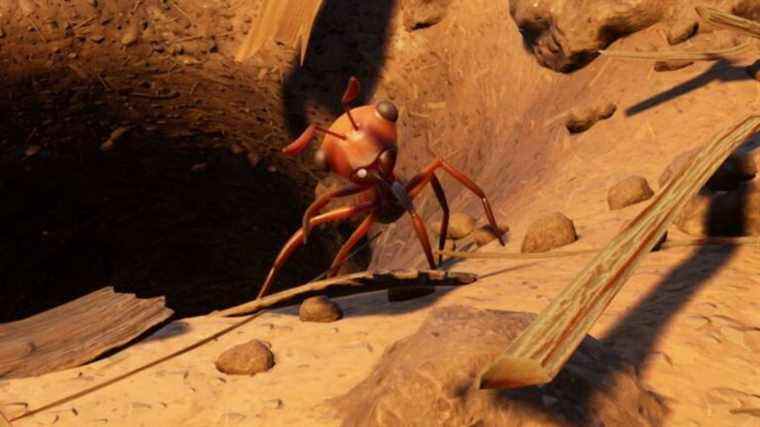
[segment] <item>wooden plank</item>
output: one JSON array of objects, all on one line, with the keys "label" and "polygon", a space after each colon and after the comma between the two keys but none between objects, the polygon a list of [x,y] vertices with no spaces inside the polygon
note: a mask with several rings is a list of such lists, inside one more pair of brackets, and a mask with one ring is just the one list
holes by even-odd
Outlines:
[{"label": "wooden plank", "polygon": [[109,286],[91,293],[73,301],[39,314],[25,319],[0,325],[0,378],[7,378],[37,375],[78,366],[91,361],[108,350],[122,346],[170,317],[174,312],[165,306],[164,297],[141,299],[131,294],[117,293]]},{"label": "wooden plank", "polygon": [[283,44],[287,47],[299,50],[300,54],[300,61],[302,65],[314,23],[319,12],[323,8],[324,0],[266,0],[261,13],[252,23],[248,34],[242,45],[238,49],[235,58],[237,62],[242,62],[248,59],[266,47],[273,46],[275,42]]},{"label": "wooden plank", "polygon": [[471,273],[435,271],[400,270],[396,271],[380,272],[375,273],[367,271],[313,282],[283,291],[230,308],[213,313],[219,316],[234,316],[252,313],[284,302],[305,294],[324,290],[331,287],[369,287],[380,288],[403,287],[457,286],[471,283],[477,280],[477,276]]},{"label": "wooden plank", "polygon": [[699,190],[732,152],[760,128],[760,116],[751,116],[727,132],[717,136],[692,159],[690,165],[669,183],[635,219],[599,253],[557,297],[543,310],[532,324],[514,341],[510,344],[502,355],[482,372],[477,380],[480,388],[514,388],[548,383],[554,378],[628,279],[638,264],[660,239],[677,213]]}]

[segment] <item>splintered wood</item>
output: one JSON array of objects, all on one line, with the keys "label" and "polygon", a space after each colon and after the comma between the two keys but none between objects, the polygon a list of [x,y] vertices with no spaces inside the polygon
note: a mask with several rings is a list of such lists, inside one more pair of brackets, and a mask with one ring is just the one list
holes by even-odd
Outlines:
[{"label": "splintered wood", "polygon": [[32,376],[78,366],[91,361],[108,350],[122,346],[170,317],[174,312],[164,306],[164,297],[141,299],[131,294],[116,293],[112,288],[108,287],[29,318],[0,325],[0,378]]},{"label": "splintered wood", "polygon": [[400,287],[456,286],[470,284],[477,280],[477,276],[471,273],[434,271],[400,270],[387,272],[363,272],[312,282],[234,307],[213,313],[220,316],[233,316],[246,314],[261,310],[306,294],[320,291],[332,287],[357,287],[379,289]]},{"label": "splintered wood", "polygon": [[296,49],[300,52],[300,61],[302,65],[314,23],[314,22],[325,0],[266,0],[261,14],[252,22],[250,30],[243,44],[239,47],[235,58],[237,62],[243,62],[274,42],[281,43],[288,47]]},{"label": "splintered wood", "polygon": [[669,183],[635,219],[597,255],[559,295],[554,299],[493,364],[487,367],[477,379],[480,388],[515,388],[548,383],[556,376],[643,258],[658,242],[677,213],[704,185],[729,155],[760,128],[760,116],[751,116],[738,125],[716,137],[692,159],[690,165]]}]

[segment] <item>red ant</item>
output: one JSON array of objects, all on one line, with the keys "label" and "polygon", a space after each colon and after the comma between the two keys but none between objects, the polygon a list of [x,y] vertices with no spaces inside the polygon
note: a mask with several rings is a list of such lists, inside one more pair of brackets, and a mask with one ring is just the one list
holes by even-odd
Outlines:
[{"label": "red ant", "polygon": [[[434,172],[437,168],[442,168],[480,198],[491,227],[499,231],[490,204],[481,188],[463,173],[442,160],[436,159],[404,185],[394,175],[398,148],[396,122],[398,118],[398,110],[392,102],[384,101],[351,109],[348,105],[358,97],[360,89],[359,81],[351,76],[341,102],[345,112],[327,130],[312,123],[299,138],[282,150],[285,155],[294,156],[302,152],[314,138],[317,131],[325,134],[321,147],[316,151],[315,160],[319,167],[348,179],[351,184],[343,188],[327,193],[312,203],[304,214],[302,227],[291,236],[278,255],[259,293],[258,298],[264,297],[271,285],[275,276],[287,259],[301,244],[305,244],[312,228],[327,222],[343,220],[362,214],[368,214],[338,252],[328,272],[328,278],[336,275],[340,266],[345,262],[351,250],[368,232],[375,222],[389,224],[399,219],[404,212],[408,212],[431,269],[435,269],[436,265],[424,223],[416,212],[412,201],[423,189],[426,184],[430,183],[443,212],[438,249],[443,250],[448,229],[449,211],[445,193]],[[360,203],[319,214],[332,199],[360,194]],[[497,231],[499,242],[504,246],[503,234]]]}]

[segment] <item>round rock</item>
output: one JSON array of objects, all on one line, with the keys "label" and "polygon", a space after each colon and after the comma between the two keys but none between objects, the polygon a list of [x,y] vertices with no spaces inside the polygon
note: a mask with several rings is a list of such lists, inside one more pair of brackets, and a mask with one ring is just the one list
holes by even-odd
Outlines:
[{"label": "round rock", "polygon": [[269,347],[259,340],[253,340],[246,343],[235,346],[227,350],[220,355],[215,364],[216,368],[223,373],[233,375],[253,375],[267,371],[274,366],[274,356]]},{"label": "round rock", "polygon": [[499,235],[505,234],[509,231],[509,227],[505,224],[500,224],[498,232],[489,224],[476,228],[471,235],[473,240],[479,248],[480,247],[484,246],[493,241],[497,239]]},{"label": "round rock", "polygon": [[525,236],[521,249],[522,253],[532,253],[545,252],[555,248],[567,245],[577,240],[577,234],[572,221],[563,214],[559,212],[554,212],[538,219],[529,226]]},{"label": "round rock", "polygon": [[[449,219],[449,225],[447,231],[447,237],[451,239],[458,240],[468,236],[474,231],[476,222],[474,218],[464,213],[453,213]],[[441,221],[433,223],[432,228],[436,235],[440,234]]]},{"label": "round rock", "polygon": [[607,199],[610,210],[618,210],[650,199],[654,194],[646,179],[640,176],[630,176],[615,185],[609,189]]},{"label": "round rock", "polygon": [[342,318],[343,314],[338,304],[323,296],[316,296],[305,299],[299,309],[299,319],[306,322],[332,322]]}]

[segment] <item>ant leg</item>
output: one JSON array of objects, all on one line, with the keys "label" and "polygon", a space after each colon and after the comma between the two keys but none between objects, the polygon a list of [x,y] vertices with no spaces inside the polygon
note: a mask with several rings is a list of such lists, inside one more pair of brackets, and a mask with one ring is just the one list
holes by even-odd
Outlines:
[{"label": "ant leg", "polygon": [[[262,298],[267,292],[271,286],[276,275],[287,260],[303,242],[303,231],[300,227],[291,237],[283,247],[276,258],[270,271],[258,294],[257,299]],[[310,225],[315,226],[324,223],[334,221],[344,220],[364,212],[374,207],[373,203],[342,208],[331,211],[310,219]]]},{"label": "ant leg", "polygon": [[406,188],[397,181],[390,186],[390,190],[402,207],[409,213],[416,233],[419,240],[422,245],[428,262],[431,269],[436,269],[436,266],[427,231],[424,223],[417,213],[414,206],[411,198]]},{"label": "ant leg", "polygon": [[360,90],[360,85],[358,79],[352,76],[349,80],[346,90],[342,98],[342,105],[354,129],[358,131],[358,127],[351,113],[349,104],[357,98],[359,94]]},{"label": "ant leg", "polygon": [[303,244],[306,244],[311,230],[310,223],[311,218],[320,212],[329,202],[335,198],[346,197],[367,190],[367,188],[354,185],[350,185],[343,188],[332,191],[322,196],[313,202],[307,209],[304,214],[302,222],[303,238]]},{"label": "ant leg", "polygon": [[[407,191],[412,199],[417,197],[424,186],[429,182],[433,189],[436,197],[442,210],[442,216],[441,227],[439,237],[439,250],[442,251],[445,247],[445,242],[448,230],[449,220],[450,213],[445,193],[442,186],[432,170],[428,172],[420,174],[412,178],[406,186]],[[438,264],[442,262],[443,255],[439,254]]]},{"label": "ant leg", "polygon": [[[422,173],[416,176],[409,184],[409,186],[424,182],[426,176],[432,174],[437,168],[442,168],[480,198],[490,225],[498,235],[499,243],[505,247],[505,242],[503,238],[503,234],[499,233],[500,229],[496,222],[491,206],[483,190],[462,172],[440,159],[437,159],[424,168]],[[422,190],[421,185],[411,189],[409,194],[413,197]]]},{"label": "ant leg", "polygon": [[[439,240],[439,251],[443,251],[445,248],[445,243],[447,235],[449,223],[449,214],[450,214],[445,193],[438,179],[435,174],[431,174],[430,182],[442,210],[442,216]],[[442,263],[443,255],[439,254],[438,262],[439,266]]]},{"label": "ant leg", "polygon": [[369,231],[371,227],[376,221],[376,213],[373,212],[367,217],[363,221],[356,229],[345,243],[341,247],[333,262],[327,275],[327,277],[334,277],[337,273],[340,267],[344,264],[348,257],[350,252],[354,247]]}]

